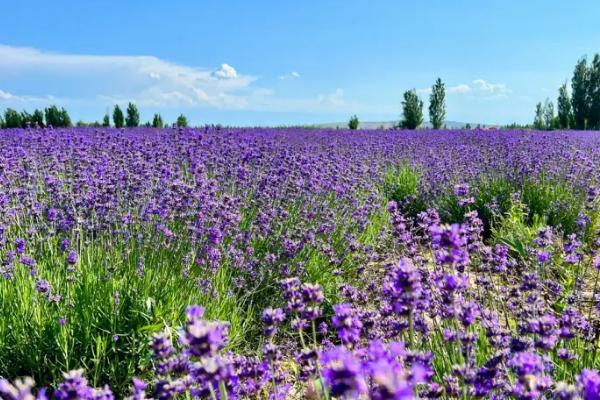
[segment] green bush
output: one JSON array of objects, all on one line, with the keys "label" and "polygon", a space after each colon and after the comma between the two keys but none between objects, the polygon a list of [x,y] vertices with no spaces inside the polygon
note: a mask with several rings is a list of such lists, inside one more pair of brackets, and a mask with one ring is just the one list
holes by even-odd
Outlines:
[{"label": "green bush", "polygon": [[427,205],[425,201],[419,194],[419,186],[421,178],[421,172],[416,168],[406,163],[389,167],[384,174],[382,184],[382,191],[385,197],[388,201],[392,200],[397,202],[402,212],[409,216],[413,216],[426,209]]}]

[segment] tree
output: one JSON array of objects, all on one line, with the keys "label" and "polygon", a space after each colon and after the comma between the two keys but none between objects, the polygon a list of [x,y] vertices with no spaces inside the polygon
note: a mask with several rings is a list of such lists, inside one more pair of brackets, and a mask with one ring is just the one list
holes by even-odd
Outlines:
[{"label": "tree", "polygon": [[15,110],[10,108],[7,108],[4,113],[4,124],[5,128],[17,128],[21,127],[22,123],[21,114]]},{"label": "tree", "polygon": [[404,93],[404,101],[402,102],[403,112],[403,119],[401,123],[401,127],[409,129],[415,129],[422,124],[423,120],[423,102],[419,98],[415,89],[409,90]]},{"label": "tree", "polygon": [[52,105],[44,109],[46,124],[49,126],[55,127],[59,127],[61,122],[60,111],[55,105]]},{"label": "tree", "polygon": [[65,108],[58,109],[58,107],[54,105],[51,105],[44,110],[46,123],[47,125],[55,127],[68,127],[72,126],[70,117],[69,117],[68,113]]},{"label": "tree", "polygon": [[533,124],[534,128],[540,130],[544,129],[544,108],[541,102],[538,102],[536,105],[535,116]]},{"label": "tree", "polygon": [[571,82],[572,93],[571,98],[572,110],[573,108],[574,125],[576,129],[586,129],[589,111],[588,84],[589,75],[587,65],[587,61],[585,57],[582,57],[576,64]]},{"label": "tree", "polygon": [[152,123],[152,127],[157,128],[163,128],[164,126],[164,124],[161,115],[155,112]]},{"label": "tree", "polygon": [[131,102],[129,104],[128,102],[126,121],[126,126],[129,127],[135,127],[139,126],[140,116],[137,108],[135,104]]},{"label": "tree", "polygon": [[108,114],[109,113],[106,113],[103,118],[102,125],[102,127],[110,127],[110,118]]},{"label": "tree", "polygon": [[21,127],[23,128],[27,128],[32,126],[32,116],[25,110],[21,112]]},{"label": "tree", "polygon": [[357,116],[356,115],[352,115],[348,123],[348,128],[352,130],[354,130],[358,129],[359,124],[359,120]]},{"label": "tree", "polygon": [[67,112],[65,108],[61,108],[59,115],[60,127],[71,127],[72,125],[70,117]]},{"label": "tree", "polygon": [[589,119],[588,124],[590,129],[600,129],[600,54],[596,54],[588,70],[588,93]]},{"label": "tree", "polygon": [[44,114],[41,110],[37,109],[35,109],[32,115],[31,120],[33,126],[42,127],[44,126]]},{"label": "tree", "polygon": [[3,129],[5,127],[4,124],[4,120],[1,114],[0,116],[0,129]]},{"label": "tree", "polygon": [[544,125],[547,130],[552,130],[554,127],[555,118],[554,111],[554,104],[548,99],[546,99],[544,106]]},{"label": "tree", "polygon": [[115,105],[113,113],[113,121],[116,128],[122,128],[124,125],[124,116],[122,111],[118,105]]},{"label": "tree", "polygon": [[445,117],[445,88],[443,83],[439,77],[432,87],[432,90],[430,96],[429,111],[429,115],[430,121],[434,129],[440,129],[444,123]]},{"label": "tree", "polygon": [[177,117],[176,124],[179,127],[186,127],[188,126],[188,122],[186,117],[182,114],[181,114]]},{"label": "tree", "polygon": [[557,101],[558,115],[558,127],[561,129],[568,129],[572,126],[571,122],[573,117],[571,107],[571,99],[570,99],[567,87],[566,81],[559,89],[559,93]]}]

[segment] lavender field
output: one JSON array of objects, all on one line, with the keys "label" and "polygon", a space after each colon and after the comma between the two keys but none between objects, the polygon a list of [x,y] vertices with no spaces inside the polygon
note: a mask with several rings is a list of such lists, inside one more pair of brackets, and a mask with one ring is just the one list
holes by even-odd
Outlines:
[{"label": "lavender field", "polygon": [[600,133],[589,131],[330,130],[324,129],[136,128],[6,129],[0,135],[0,372],[0,398],[11,399],[199,398],[204,399],[600,399],[600,287]]}]

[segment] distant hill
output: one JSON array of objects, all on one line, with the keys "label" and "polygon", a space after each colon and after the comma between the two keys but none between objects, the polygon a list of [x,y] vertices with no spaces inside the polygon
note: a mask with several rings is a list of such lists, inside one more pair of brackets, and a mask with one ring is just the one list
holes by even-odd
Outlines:
[{"label": "distant hill", "polygon": [[[397,125],[399,121],[361,121],[358,129],[377,129],[382,128],[386,129],[391,128]],[[325,123],[311,125],[318,128],[347,128],[347,122],[334,122],[330,123]],[[452,121],[446,121],[445,124],[446,128],[453,129],[460,129],[465,127],[467,123],[466,122]],[[479,125],[482,127],[494,127],[497,125],[485,124],[473,123],[469,123],[472,128],[476,127]],[[430,122],[424,122],[419,128],[431,128]]]}]

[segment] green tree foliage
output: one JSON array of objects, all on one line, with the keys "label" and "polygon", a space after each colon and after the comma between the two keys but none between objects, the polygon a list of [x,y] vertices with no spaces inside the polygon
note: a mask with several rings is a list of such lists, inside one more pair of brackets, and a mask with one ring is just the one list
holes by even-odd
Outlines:
[{"label": "green tree foliage", "polygon": [[571,100],[568,92],[567,85],[566,81],[559,89],[559,93],[557,101],[558,117],[558,127],[561,129],[568,129],[572,127],[572,120],[573,118],[571,106]]},{"label": "green tree foliage", "polygon": [[415,129],[421,125],[423,121],[423,102],[419,98],[415,89],[409,90],[404,93],[404,99],[402,103],[403,111],[403,119],[400,126],[407,129]]},{"label": "green tree foliage", "polygon": [[533,124],[533,125],[535,129],[541,130],[545,128],[544,111],[544,107],[541,102],[536,103],[535,116]]},{"label": "green tree foliage", "polygon": [[590,65],[588,73],[588,89],[587,87],[589,110],[588,123],[590,129],[600,129],[600,54],[596,54],[593,59],[592,63]]},{"label": "green tree foliage", "polygon": [[33,126],[32,121],[32,115],[27,112],[25,110],[21,112],[21,127],[23,128],[27,128]]},{"label": "green tree foliage", "polygon": [[129,127],[135,127],[139,126],[140,118],[140,116],[137,107],[134,103],[130,102],[128,105],[126,112],[127,112],[126,121],[126,126]]},{"label": "green tree foliage", "polygon": [[548,99],[546,99],[544,106],[544,125],[546,129],[550,130],[554,129],[555,125],[555,121],[554,104]]},{"label": "green tree foliage", "polygon": [[575,67],[571,83],[572,94],[571,97],[571,102],[573,111],[574,123],[574,127],[581,130],[586,128],[589,111],[588,85],[589,75],[587,65],[587,59],[583,56],[578,62]]},{"label": "green tree foliage", "polygon": [[157,113],[155,113],[152,122],[152,127],[157,128],[163,128],[164,126],[164,124],[161,115]]},{"label": "green tree foliage", "polygon": [[60,113],[60,114],[61,127],[71,127],[72,125],[70,117],[68,113],[65,108],[61,108]]},{"label": "green tree foliage", "polygon": [[348,128],[352,130],[354,130],[358,129],[360,123],[358,117],[355,115],[353,115],[349,120],[348,124]]},{"label": "green tree foliage", "polygon": [[10,108],[7,108],[4,112],[4,127],[7,128],[18,128],[22,126],[22,121],[21,114],[15,110]]},{"label": "green tree foliage", "polygon": [[176,124],[179,127],[186,127],[188,126],[188,122],[186,117],[182,114],[181,114],[177,117]]},{"label": "green tree foliage", "polygon": [[43,110],[35,109],[31,117],[32,126],[42,127],[45,125],[44,122],[44,113],[41,111]]},{"label": "green tree foliage", "polygon": [[56,105],[52,105],[44,110],[46,124],[50,126],[59,128],[60,127],[71,127],[72,125],[70,117],[65,109],[63,108],[59,109]]},{"label": "green tree foliage", "polygon": [[445,109],[445,89],[444,84],[440,78],[438,78],[432,87],[432,90],[430,95],[429,112],[429,118],[432,125],[434,129],[440,129],[444,123],[446,110]]},{"label": "green tree foliage", "polygon": [[102,127],[110,127],[110,118],[108,114],[108,113],[104,115],[102,123]]},{"label": "green tree foliage", "polygon": [[4,120],[2,115],[0,115],[0,129],[4,128],[5,127],[4,124]]},{"label": "green tree foliage", "polygon": [[122,128],[124,125],[124,115],[122,111],[118,105],[115,105],[113,113],[113,118],[114,126],[117,128]]}]

